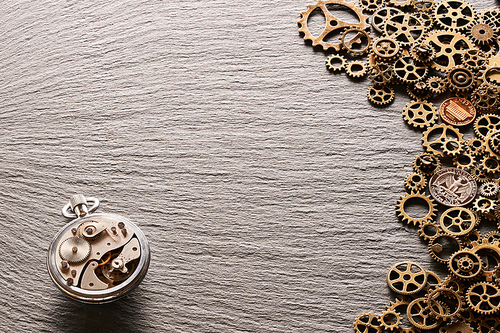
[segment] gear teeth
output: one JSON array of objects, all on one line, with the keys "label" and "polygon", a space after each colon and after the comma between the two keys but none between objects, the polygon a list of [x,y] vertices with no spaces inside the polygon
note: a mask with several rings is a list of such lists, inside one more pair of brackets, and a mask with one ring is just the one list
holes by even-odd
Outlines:
[{"label": "gear teeth", "polygon": [[[421,224],[425,222],[430,221],[436,216],[437,205],[431,197],[419,192],[412,192],[409,194],[407,193],[398,200],[396,206],[396,211],[401,219],[408,224],[411,224],[417,226],[421,226]],[[413,217],[409,216],[405,210],[405,203],[411,199],[419,199],[425,201],[428,210],[425,216],[421,217]]]}]

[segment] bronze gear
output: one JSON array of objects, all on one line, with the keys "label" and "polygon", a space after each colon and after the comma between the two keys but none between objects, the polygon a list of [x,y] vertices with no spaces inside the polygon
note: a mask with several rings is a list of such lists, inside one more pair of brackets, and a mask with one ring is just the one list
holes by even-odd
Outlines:
[{"label": "bronze gear", "polygon": [[443,142],[442,147],[444,155],[451,157],[455,157],[461,154],[463,150],[463,142],[458,140],[459,139],[452,138],[448,138]]},{"label": "bronze gear", "polygon": [[458,155],[453,158],[453,164],[456,168],[468,171],[474,164],[475,166],[475,161],[473,156],[470,152],[466,151]]},{"label": "bronze gear", "polygon": [[435,7],[434,11],[434,15],[436,24],[442,28],[451,31],[455,31],[455,32],[464,30],[471,26],[474,22],[475,18],[475,12],[473,7],[469,4],[461,0],[444,0]]},{"label": "bronze gear", "polygon": [[382,313],[379,319],[381,327],[386,330],[393,331],[399,328],[399,326],[401,323],[401,315],[397,312],[393,310],[384,310],[386,311],[382,311]]},{"label": "bronze gear", "polygon": [[368,89],[367,96],[369,101],[374,104],[380,106],[390,104],[394,99],[394,91],[392,87],[386,86],[380,87],[372,86]]},{"label": "bronze gear", "polygon": [[345,57],[340,55],[336,55],[334,54],[329,56],[325,62],[326,67],[333,72],[339,72],[345,69],[346,61]]},{"label": "bronze gear", "polygon": [[364,12],[369,13],[373,13],[384,6],[384,1],[386,0],[360,0],[360,4],[364,11]]},{"label": "bronze gear", "polygon": [[431,271],[427,271],[427,284],[424,290],[427,292],[431,289],[438,287],[442,282],[441,278],[435,273]]},{"label": "bronze gear", "polygon": [[468,69],[463,66],[457,66],[449,70],[447,77],[449,84],[449,88],[452,92],[459,93],[465,93],[469,92],[473,90],[476,84],[476,78],[474,72]]},{"label": "bronze gear", "polygon": [[419,265],[415,263],[411,262],[402,262],[393,266],[389,271],[387,275],[387,282],[389,287],[395,292],[404,295],[410,295],[415,294],[422,290],[425,286],[427,281],[427,272]]},{"label": "bronze gear", "polygon": [[401,51],[399,43],[395,39],[386,37],[380,37],[373,42],[372,47],[373,52],[376,57],[382,61],[390,61],[398,57]]},{"label": "bronze gear", "polygon": [[482,140],[478,138],[473,138],[468,141],[467,140],[467,145],[466,147],[468,152],[474,156],[478,156],[484,153],[485,149],[485,148],[484,144]]},{"label": "bronze gear", "polygon": [[393,65],[393,71],[396,78],[405,83],[415,83],[422,80],[426,77],[428,71],[426,66],[417,62],[411,57],[403,57],[395,61]]},{"label": "bronze gear", "polygon": [[491,181],[493,182],[487,182],[482,184],[479,189],[480,193],[480,195],[490,198],[495,197],[498,193],[500,189],[499,183]]},{"label": "bronze gear", "polygon": [[[415,298],[408,306],[407,309],[407,317],[412,325],[419,329],[425,330],[429,330],[438,327],[442,323],[442,319],[435,316],[431,311],[427,302],[427,298],[425,297]],[[442,308],[438,311],[445,313],[446,311]]]},{"label": "bronze gear", "polygon": [[475,165],[472,169],[471,167],[470,173],[473,177],[478,183],[482,183],[487,182],[491,180],[488,176],[486,172],[478,165]]},{"label": "bronze gear", "polygon": [[466,50],[463,54],[462,52],[462,62],[465,67],[472,70],[479,70],[483,68],[487,64],[488,60],[486,54],[482,51],[478,49],[474,48]]},{"label": "bronze gear", "polygon": [[422,222],[418,231],[419,236],[421,237],[426,241],[428,241],[437,235],[441,232],[441,228],[433,221]]},{"label": "bronze gear", "polygon": [[412,46],[410,50],[411,55],[415,60],[420,62],[423,63],[427,63],[431,62],[434,58],[435,54],[435,49],[428,44],[422,43],[417,43]]},{"label": "bronze gear", "polygon": [[[500,259],[500,243],[497,241],[490,243],[488,239],[483,237],[481,240],[471,242],[471,251],[479,255],[483,260],[483,267],[482,278],[490,282],[494,280],[494,275],[495,273],[494,268],[498,263]],[[494,257],[494,260],[489,260],[487,259],[489,256]],[[484,255],[487,254],[487,256]]]},{"label": "bronze gear", "polygon": [[[390,302],[390,305],[386,307],[388,311],[393,311],[406,315],[408,306],[411,302],[411,300],[406,298],[400,299],[396,298],[394,302]],[[418,333],[420,332],[417,328],[412,325],[407,327],[403,327],[402,328],[403,320],[399,328],[394,332],[401,333]]]},{"label": "bronze gear", "polygon": [[367,74],[368,70],[368,67],[366,63],[361,61],[355,61],[348,62],[345,67],[346,73],[349,77],[354,78],[359,78],[363,77]]},{"label": "bronze gear", "polygon": [[391,17],[395,15],[403,13],[402,12],[402,11],[396,8],[388,7],[384,7],[379,9],[374,13],[373,14],[371,18],[371,25],[375,31],[376,31],[381,34],[384,32],[385,24],[386,20]]},{"label": "bronze gear", "polygon": [[[362,29],[352,27],[346,29],[341,35],[340,39],[343,47],[348,53],[354,56],[362,55],[367,53],[371,49],[372,39],[368,33]],[[356,34],[353,36],[351,35]],[[351,36],[351,38],[348,37]]]},{"label": "bronze gear", "polygon": [[411,192],[417,192],[424,191],[426,187],[427,183],[426,179],[422,174],[414,172],[408,175],[407,176],[404,181],[405,187]]},{"label": "bronze gear", "polygon": [[432,175],[441,169],[441,163],[439,159],[436,155],[428,154],[429,153],[424,153],[419,155],[415,158],[413,163],[413,167],[415,171],[427,176],[431,176]]},{"label": "bronze gear", "polygon": [[[413,192],[411,193],[405,193],[397,202],[396,207],[396,211],[401,219],[408,224],[419,226],[423,223],[432,220],[435,215],[436,217],[437,205],[431,197],[419,192]],[[421,202],[425,202],[427,210],[427,212],[424,216],[420,217],[415,217],[409,216],[405,208],[405,204],[410,200],[418,200]]]},{"label": "bronze gear", "polygon": [[466,52],[466,50],[474,47],[474,44],[465,36],[459,33],[441,30],[430,32],[424,40],[424,42],[431,45],[435,49],[436,53],[435,60],[429,65],[434,69],[443,72],[445,72],[453,68],[457,65],[461,63],[462,54]]},{"label": "bronze gear", "polygon": [[[500,231],[492,231],[488,233],[484,236],[485,240],[486,238],[490,244],[491,243],[500,242]],[[494,271],[497,272],[497,270]]]},{"label": "bronze gear", "polygon": [[432,29],[432,28],[434,24],[434,19],[431,13],[421,12],[416,12],[412,13],[412,15],[421,21],[424,27],[426,32]]},{"label": "bronze gear", "polygon": [[[437,124],[428,128],[423,134],[422,140],[423,142],[423,147],[430,153],[440,156],[444,156],[444,145],[447,140],[452,139],[456,139],[460,142],[463,142],[463,135],[454,127],[450,125],[442,124]],[[433,137],[436,134],[440,134],[438,138],[433,140],[429,141],[429,138]]]},{"label": "bronze gear", "polygon": [[431,92],[437,95],[444,93],[447,90],[448,86],[448,81],[444,78],[443,78],[436,76],[432,76],[427,79],[427,86],[430,92]]},{"label": "bronze gear", "polygon": [[493,156],[494,157],[500,160],[500,130],[499,132],[489,133],[487,137],[485,139],[485,144],[486,152]]},{"label": "bronze gear", "polygon": [[489,25],[480,21],[479,23],[476,23],[469,28],[468,35],[469,37],[475,44],[480,45],[490,44],[494,40],[498,37],[497,36],[495,29]]},{"label": "bronze gear", "polygon": [[422,100],[418,100],[416,101],[412,101],[406,105],[403,111],[403,119],[411,126],[418,128],[424,128],[430,126],[434,124],[438,118],[438,114],[436,109],[431,102],[427,102]]},{"label": "bronze gear", "polygon": [[365,313],[356,318],[356,319],[354,323],[354,329],[356,333],[364,333],[369,332],[378,333],[382,333],[382,328],[380,325],[379,317],[376,315],[369,313]]},{"label": "bronze gear", "polygon": [[444,279],[443,279],[439,287],[443,287],[447,289],[450,289],[454,291],[459,295],[462,297],[465,294],[466,288],[462,280],[460,280],[451,275],[449,275]]},{"label": "bronze gear", "polygon": [[[495,333],[500,332],[500,319],[499,317],[494,315],[495,316],[491,316],[487,317],[482,316],[481,320],[475,321],[475,323],[478,327],[478,328],[477,332],[486,333]],[[472,331],[472,333],[475,333],[475,331]],[[468,332],[463,332],[466,333],[470,333]]]},{"label": "bronze gear", "polygon": [[392,16],[386,20],[384,30],[385,35],[390,38],[392,38],[399,42],[403,46],[409,46],[423,38],[425,33],[426,29],[425,25],[416,17],[410,14],[403,14],[405,13]]},{"label": "bronze gear", "polygon": [[473,253],[468,250],[462,250],[454,253],[450,258],[448,264],[448,268],[451,274],[456,277],[460,279],[465,280],[472,279],[479,276],[482,271],[482,263],[481,259],[477,254]]},{"label": "bronze gear", "polygon": [[483,197],[479,196],[481,197],[476,198],[473,203],[473,209],[480,214],[494,214],[494,211],[497,205],[496,200],[494,200],[490,198]]},{"label": "bronze gear", "polygon": [[471,96],[471,100],[475,107],[478,111],[484,114],[488,112],[493,112],[499,103],[499,97],[498,90],[493,88],[486,84],[482,84],[473,92]]},{"label": "bronze gear", "polygon": [[404,9],[410,7],[412,4],[412,0],[388,0],[388,5]]},{"label": "bronze gear", "polygon": [[[368,21],[369,17],[363,14],[361,8],[355,6],[354,2],[347,2],[344,0],[317,0],[317,3],[313,5],[307,5],[308,9],[300,13],[301,17],[298,21],[299,28],[298,31],[304,34],[304,40],[308,40],[312,42],[313,47],[318,45],[322,46],[324,51],[325,51],[331,48],[338,52],[340,51],[342,42],[332,43],[323,40],[327,35],[341,31],[349,27],[355,27],[366,31],[370,26],[367,21]],[[313,36],[308,27],[308,20],[311,13],[318,8],[321,10],[325,18],[325,28],[317,37]],[[354,24],[352,23],[345,22],[335,17],[327,8],[330,5],[334,5],[350,11],[356,15],[359,22]]]},{"label": "bronze gear", "polygon": [[440,217],[440,227],[443,232],[452,236],[463,236],[467,234],[473,230],[476,225],[476,215],[470,210],[466,208],[460,207],[452,207],[443,212]]},{"label": "bronze gear", "polygon": [[369,75],[369,77],[371,81],[374,86],[384,86],[390,84],[393,78],[393,75],[392,66],[386,63],[381,62],[383,63],[377,63],[372,66]]},{"label": "bronze gear", "polygon": [[[446,320],[454,318],[458,314],[460,313],[463,308],[462,303],[463,305],[462,296],[458,292],[450,288],[442,286],[438,286],[438,287],[430,291],[427,296],[427,303],[431,311],[437,318],[441,318]],[[451,305],[453,305],[453,309],[448,308]]]},{"label": "bronze gear", "polygon": [[409,84],[406,86],[406,90],[409,97],[414,100],[426,100],[430,99],[433,95],[433,93],[429,90],[425,81],[420,81],[413,84]]},{"label": "bronze gear", "polygon": [[474,123],[474,131],[477,137],[484,140],[489,134],[493,132],[500,131],[500,116],[492,114],[486,114],[488,115],[483,115],[477,118]]},{"label": "bronze gear", "polygon": [[495,158],[491,156],[485,155],[481,160],[479,164],[483,170],[487,172],[488,173],[494,173],[500,170],[500,162]]},{"label": "bronze gear", "polygon": [[[428,246],[428,250],[432,258],[436,261],[443,264],[448,264],[449,256],[454,252],[462,250],[462,245],[460,241],[457,237],[447,234],[442,233],[437,235],[430,240]],[[447,241],[444,245],[439,242],[446,240],[447,238]]]},{"label": "bronze gear", "polygon": [[483,315],[491,315],[497,313],[500,309],[500,288],[494,284],[489,282],[477,282],[469,287],[466,293],[466,301],[470,308],[477,313]]}]

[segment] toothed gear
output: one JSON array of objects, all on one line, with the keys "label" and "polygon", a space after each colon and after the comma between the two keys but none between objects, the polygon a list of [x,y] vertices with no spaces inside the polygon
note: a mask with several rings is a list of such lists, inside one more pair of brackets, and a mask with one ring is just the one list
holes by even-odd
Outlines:
[{"label": "toothed gear", "polygon": [[478,45],[484,45],[492,43],[498,36],[494,28],[488,24],[480,21],[472,25],[468,31],[468,36],[472,42]]},{"label": "toothed gear", "polygon": [[466,293],[466,301],[470,308],[477,313],[483,315],[491,315],[497,313],[500,309],[500,287],[492,283],[488,282],[477,282],[469,287]]},{"label": "toothed gear", "polygon": [[[428,153],[434,154],[438,156],[444,156],[444,145],[447,140],[452,139],[456,139],[462,143],[463,141],[463,134],[460,133],[458,129],[452,126],[444,124],[437,124],[431,127],[430,127],[423,133],[422,140],[422,144]],[[433,138],[432,141],[428,138]],[[437,139],[434,138],[439,135]]]},{"label": "toothed gear", "polygon": [[392,66],[386,63],[377,63],[370,67],[371,68],[370,72],[369,77],[371,81],[374,86],[384,86],[390,84],[393,78],[393,75]]},{"label": "toothed gear", "polygon": [[485,139],[485,143],[486,153],[488,153],[492,156],[500,160],[500,132],[489,133],[488,135]]},{"label": "toothed gear", "polygon": [[354,329],[356,333],[364,333],[369,332],[378,333],[382,333],[382,328],[380,325],[379,317],[377,315],[369,313],[364,313],[354,320]]},{"label": "toothed gear", "polygon": [[437,25],[446,30],[455,32],[462,31],[472,26],[476,17],[474,8],[467,2],[460,0],[444,0],[435,7],[434,12],[435,21]]},{"label": "toothed gear", "polygon": [[[396,211],[401,219],[408,224],[419,226],[423,223],[432,220],[436,215],[437,205],[431,197],[419,192],[413,192],[411,193],[405,193],[397,202]],[[423,216],[417,217],[413,217],[408,214],[405,209],[405,205],[408,200],[418,200],[421,202],[425,202],[427,210],[427,213]]]},{"label": "toothed gear", "polygon": [[402,13],[403,14],[398,14],[391,17],[386,20],[384,28],[384,32],[387,37],[392,38],[399,42],[402,47],[409,46],[419,41],[424,37],[426,30],[424,23],[414,15]]},{"label": "toothed gear", "polygon": [[430,62],[434,59],[435,55],[435,51],[433,47],[432,48],[429,44],[421,43],[416,43],[410,50],[411,56],[417,61],[426,64]]},{"label": "toothed gear", "polygon": [[448,87],[448,83],[447,79],[435,76],[427,78],[427,84],[429,91],[437,95],[444,93],[447,89]]},{"label": "toothed gear", "polygon": [[369,101],[374,104],[377,105],[381,106],[389,104],[394,100],[394,91],[392,87],[386,86],[379,87],[373,86],[372,86],[368,89],[367,96]]},{"label": "toothed gear", "polygon": [[396,77],[400,82],[409,83],[415,83],[423,80],[426,78],[428,71],[427,67],[423,64],[417,62],[411,57],[402,57],[395,61],[393,65],[393,71]]},{"label": "toothed gear", "polygon": [[363,9],[366,13],[373,13],[384,6],[384,1],[386,0],[360,0],[360,4]]},{"label": "toothed gear", "polygon": [[432,175],[441,169],[441,163],[438,156],[427,153],[424,153],[419,155],[415,158],[413,163],[413,167],[415,171],[427,176],[431,176]]},{"label": "toothed gear", "polygon": [[489,134],[495,132],[500,131],[500,116],[492,114],[487,114],[478,117],[474,123],[474,131],[477,137],[484,140]]},{"label": "toothed gear", "polygon": [[380,317],[380,323],[382,328],[386,330],[393,331],[399,328],[399,326],[401,323],[402,319],[400,313],[397,312],[393,310],[384,310],[386,311],[382,311],[382,313]]},{"label": "toothed gear", "polygon": [[494,197],[498,194],[500,187],[498,183],[494,182],[486,182],[481,185],[479,189],[481,195],[485,197],[490,197],[488,198]]},{"label": "toothed gear", "polygon": [[426,100],[430,99],[433,95],[433,93],[429,90],[425,81],[420,81],[413,84],[409,84],[406,86],[408,95],[411,99],[418,100]]},{"label": "toothed gear", "polygon": [[[446,246],[453,246],[453,249],[448,249],[458,251],[462,250],[462,245],[461,241],[457,237],[447,234],[439,234],[431,239],[428,245],[428,249],[429,253],[434,260],[440,263],[444,264],[448,263],[449,258],[442,257],[438,256],[443,252],[444,248],[443,244],[438,242],[444,239],[447,239]],[[445,256],[450,251],[446,251],[441,255]]]},{"label": "toothed gear", "polygon": [[491,156],[485,155],[481,160],[479,164],[484,171],[491,174],[496,172],[500,170],[500,162],[495,158]]},{"label": "toothed gear", "polygon": [[[413,300],[408,306],[407,313],[407,317],[410,323],[417,328],[424,330],[429,330],[438,327],[442,323],[442,319],[439,318],[433,314],[427,302],[427,297],[421,297]],[[444,304],[435,302],[435,306],[440,308],[439,312],[446,313],[445,309]]]},{"label": "toothed gear", "polygon": [[473,90],[476,84],[476,78],[474,72],[468,69],[463,66],[456,66],[447,73],[447,79],[449,83],[449,87],[450,91],[457,93],[465,93],[469,92]]},{"label": "toothed gear", "polygon": [[417,12],[432,13],[433,13],[435,6],[434,0],[412,0],[412,6]]},{"label": "toothed gear", "polygon": [[479,18],[483,23],[487,24],[492,27],[495,31],[496,32],[500,32],[500,10],[498,9],[490,9],[483,12],[482,12]]},{"label": "toothed gear", "polygon": [[472,169],[471,167],[470,173],[475,180],[479,183],[489,182],[491,180],[490,178],[487,174],[479,165],[475,165]]},{"label": "toothed gear", "polygon": [[476,70],[476,71],[481,69],[484,68],[488,61],[488,58],[484,52],[478,49],[474,48],[466,50],[461,56],[462,58],[462,62],[465,67],[472,70]]},{"label": "toothed gear", "polygon": [[474,212],[466,208],[460,207],[451,207],[441,214],[439,223],[442,231],[447,234],[453,236],[458,237],[463,236],[469,234],[473,230],[476,225],[477,220],[476,215]]},{"label": "toothed gear", "polygon": [[451,32],[444,30],[437,30],[429,33],[423,41],[424,43],[429,44],[435,49],[436,53],[434,61],[430,65],[432,68],[441,72],[445,72],[453,68],[461,63],[462,54],[466,52],[469,49],[474,48],[474,44],[465,36],[456,32]]},{"label": "toothed gear", "polygon": [[464,250],[458,251],[452,254],[448,263],[448,268],[451,274],[456,277],[463,280],[469,280],[477,277],[481,275],[482,269],[482,263],[481,259],[477,254],[473,253],[466,249]]},{"label": "toothed gear", "polygon": [[337,55],[333,54],[335,55],[330,55],[325,62],[326,67],[333,72],[340,72],[345,69],[346,61],[345,57],[340,55]]},{"label": "toothed gear", "polygon": [[430,241],[432,238],[441,233],[441,229],[438,224],[437,224],[433,221],[422,222],[418,231],[419,236],[423,238],[426,241]]},{"label": "toothed gear", "polygon": [[449,138],[444,141],[442,145],[443,153],[447,156],[451,157],[455,157],[461,154],[463,149],[463,142],[458,140],[458,139],[453,138]]},{"label": "toothed gear", "polygon": [[484,238],[490,243],[500,242],[500,231],[491,231],[485,235]]},{"label": "toothed gear", "polygon": [[413,4],[412,0],[389,0],[388,3],[389,6],[393,6],[398,8],[405,9],[409,7]]},{"label": "toothed gear", "polygon": [[[362,14],[363,9],[356,6],[354,2],[347,2],[344,0],[318,0],[316,4],[307,6],[307,10],[300,13],[301,17],[298,21],[299,28],[298,31],[304,34],[304,40],[308,40],[312,42],[312,46],[322,46],[324,51],[325,51],[331,48],[338,52],[340,51],[342,42],[332,43],[323,40],[325,37],[333,32],[337,32],[342,31],[346,28],[351,27],[355,27],[366,31],[370,26],[368,23],[369,16]],[[308,20],[311,13],[317,9],[318,7],[324,16],[326,21],[324,30],[317,36],[315,36],[308,30]],[[356,15],[359,23],[345,22],[335,17],[327,8],[328,5],[335,5],[342,8],[344,10],[348,10]]]},{"label": "toothed gear", "polygon": [[417,293],[422,290],[425,286],[427,281],[427,272],[419,265],[415,263],[411,262],[401,262],[391,267],[387,274],[387,281],[388,285],[393,291],[402,295],[412,295]]},{"label": "toothed gear", "polygon": [[403,13],[402,12],[402,11],[396,8],[388,7],[384,7],[379,9],[375,12],[373,14],[371,17],[371,25],[375,31],[376,31],[381,34],[384,32],[385,23],[387,19],[395,15]]},{"label": "toothed gear", "polygon": [[477,110],[483,114],[495,111],[499,104],[499,97],[498,90],[491,87],[485,84],[482,84],[475,90],[471,96],[471,100]]},{"label": "toothed gear", "polygon": [[[371,49],[372,39],[369,34],[369,33],[361,29],[354,27],[350,27],[345,30],[341,35],[340,39],[342,44],[343,49],[353,56],[357,56],[365,54]],[[359,45],[359,48],[355,47]]]},{"label": "toothed gear", "polygon": [[78,263],[82,262],[88,258],[90,254],[91,248],[90,243],[86,240],[82,238],[78,237],[70,237],[65,240],[60,244],[59,249],[59,254],[61,258],[69,263]]},{"label": "toothed gear", "polygon": [[462,153],[458,155],[453,158],[453,164],[456,168],[468,171],[471,167],[475,165],[475,161],[473,155],[470,153],[466,151],[462,151]]},{"label": "toothed gear", "polygon": [[368,67],[366,63],[361,61],[352,61],[347,63],[345,67],[346,73],[349,77],[354,78],[360,78],[365,76],[368,72]]},{"label": "toothed gear", "polygon": [[438,117],[437,109],[433,105],[431,102],[420,100],[412,101],[406,105],[403,111],[403,119],[410,125],[416,128],[424,128],[432,125],[437,121]]},{"label": "toothed gear", "polygon": [[479,197],[473,202],[473,207],[475,211],[481,214],[494,214],[494,211],[497,205],[495,200],[485,197]]},{"label": "toothed gear", "polygon": [[422,174],[414,172],[408,175],[407,176],[404,181],[405,187],[411,192],[419,192],[425,190],[427,183],[426,179]]},{"label": "toothed gear", "polygon": [[424,27],[426,32],[430,31],[433,27],[434,23],[434,18],[432,13],[420,12],[416,12],[412,13],[412,15],[421,21]]},{"label": "toothed gear", "polygon": [[482,140],[478,138],[473,138],[468,141],[467,142],[467,151],[474,156],[478,156],[484,153],[485,149],[484,144]]},{"label": "toothed gear", "polygon": [[395,59],[398,58],[401,52],[401,48],[398,42],[393,38],[384,37],[380,37],[373,42],[372,47],[373,53],[376,58],[382,61],[390,62]]},{"label": "toothed gear", "polygon": [[[452,289],[442,286],[438,286],[438,287],[430,291],[426,297],[427,299],[427,303],[432,314],[438,318],[445,320],[453,320],[457,314],[459,314],[462,309],[462,305],[463,303],[461,295],[456,291]],[[449,308],[447,304],[453,304],[453,311]],[[442,301],[438,300],[441,299]]]}]

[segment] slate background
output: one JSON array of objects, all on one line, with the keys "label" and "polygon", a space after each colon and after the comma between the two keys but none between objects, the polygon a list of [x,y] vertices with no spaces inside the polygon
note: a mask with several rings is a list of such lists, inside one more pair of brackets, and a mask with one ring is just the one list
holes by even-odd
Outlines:
[{"label": "slate background", "polygon": [[[420,133],[405,126],[400,113],[409,99],[401,93],[390,107],[374,108],[366,99],[367,81],[354,82],[324,69],[325,54],[307,45],[298,34],[296,21],[310,0],[261,1],[162,1],[158,0],[88,1],[3,1],[0,7],[0,293],[0,331],[78,332],[113,331],[144,332],[351,332],[354,318],[364,312],[380,313],[393,297],[385,283],[385,272],[396,262],[410,260],[420,263],[427,269],[436,269],[414,229],[405,226],[395,217],[394,204],[403,192],[402,180],[411,170],[411,161],[420,151]],[[100,211],[119,213],[138,223],[149,239],[152,251],[151,267],[143,283],[125,299],[102,306],[82,305],[67,298],[50,282],[45,263],[49,242],[65,222],[59,210],[75,192],[102,199]],[[495,1],[472,1],[478,10],[497,6]]]}]

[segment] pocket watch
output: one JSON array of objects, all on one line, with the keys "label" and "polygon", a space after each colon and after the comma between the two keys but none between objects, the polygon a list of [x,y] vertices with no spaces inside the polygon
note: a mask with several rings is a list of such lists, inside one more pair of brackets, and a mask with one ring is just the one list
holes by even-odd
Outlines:
[{"label": "pocket watch", "polygon": [[70,297],[76,300],[87,303],[104,303],[113,301],[125,295],[139,285],[145,276],[149,266],[150,258],[150,248],[145,236],[137,226],[123,217],[115,214],[95,213],[99,205],[98,199],[77,194],[71,197],[69,201],[62,210],[62,216],[74,219],[62,227],[51,242],[48,252],[47,264],[50,277],[59,288]]}]

